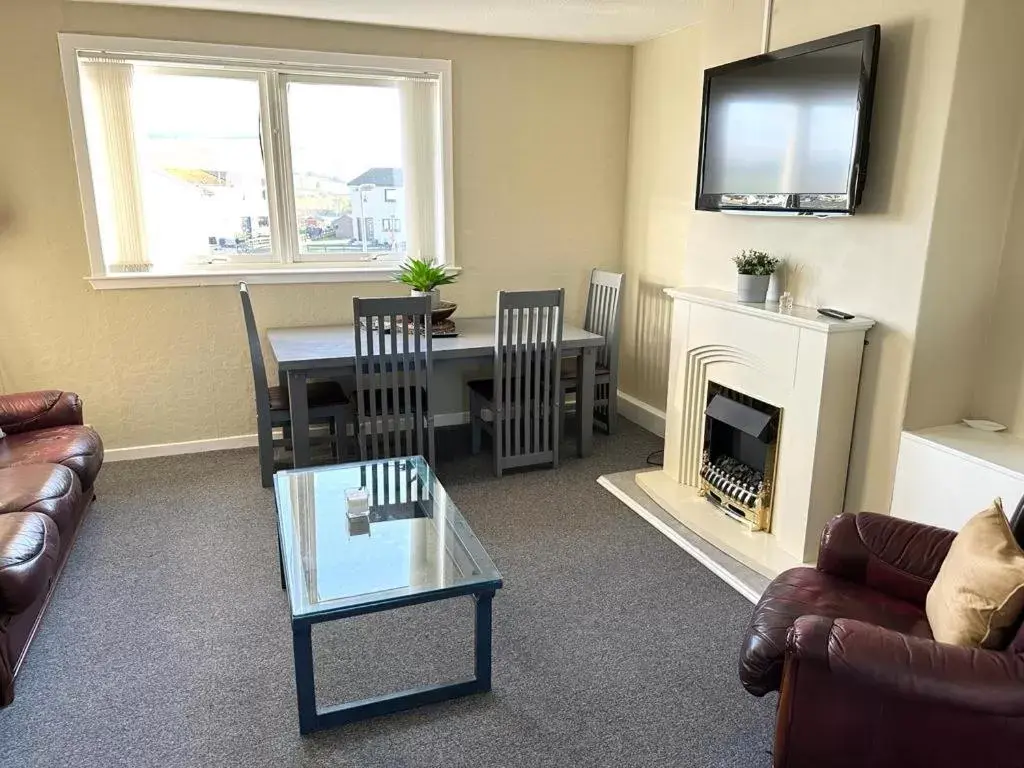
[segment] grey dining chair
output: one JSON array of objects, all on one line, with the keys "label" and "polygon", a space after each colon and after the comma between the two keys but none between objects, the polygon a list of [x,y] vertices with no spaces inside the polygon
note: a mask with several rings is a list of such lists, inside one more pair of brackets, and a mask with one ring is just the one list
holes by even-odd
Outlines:
[{"label": "grey dining chair", "polygon": [[[287,387],[268,385],[263,353],[247,284],[240,281],[239,289],[248,342],[256,402],[258,449],[262,487],[272,487],[275,467],[274,447],[290,447],[290,434],[291,422]],[[310,423],[328,423],[334,458],[343,458],[348,424],[352,421],[352,407],[341,386],[334,381],[309,382],[308,391]],[[284,439],[275,440],[272,433],[275,427],[282,428]]]},{"label": "grey dining chair", "polygon": [[434,461],[434,421],[429,394],[433,372],[430,297],[360,298],[353,298],[355,336],[357,431],[360,453],[362,460],[421,455],[432,465]]},{"label": "grey dining chair", "polygon": [[[594,402],[594,421],[610,435],[616,430],[618,421],[617,398],[619,340],[623,274],[593,269],[591,273],[584,323],[585,330],[604,336],[605,344],[597,351]],[[567,395],[578,391],[578,372],[574,359],[563,367],[561,382],[561,408],[562,430],[564,434]]]},{"label": "grey dining chair", "polygon": [[[550,463],[554,467],[558,466],[561,421],[559,417],[564,290],[498,292],[493,378],[469,382],[473,453],[480,453],[483,430],[491,434],[495,476],[501,477],[503,469]],[[490,423],[484,419],[484,410],[491,413]]]}]

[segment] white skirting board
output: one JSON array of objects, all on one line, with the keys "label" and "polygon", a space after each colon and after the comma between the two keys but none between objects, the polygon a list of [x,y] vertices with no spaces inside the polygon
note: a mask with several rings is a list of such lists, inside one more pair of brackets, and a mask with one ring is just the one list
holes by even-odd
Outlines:
[{"label": "white skirting board", "polygon": [[617,391],[618,398],[619,414],[628,420],[661,437],[665,435],[665,412],[620,390]]},{"label": "white skirting board", "polygon": [[104,454],[104,461],[113,462],[224,450],[228,450],[253,447],[257,446],[257,438],[256,434],[250,434],[172,443],[105,449]]},{"label": "white skirting board", "polygon": [[[104,460],[110,462],[123,461],[224,450],[257,447],[257,434],[248,434],[180,442],[116,448],[109,448],[104,451]],[[435,418],[435,427],[443,427],[456,426],[469,423],[469,412],[438,414]]]},{"label": "white skirting board", "polygon": [[[228,450],[253,447],[257,445],[256,434],[249,434],[179,442],[106,449],[105,454],[105,461],[121,461],[222,450]],[[664,436],[665,413],[629,395],[619,391],[619,407],[621,416],[657,435]],[[469,423],[469,412],[455,412],[435,415],[435,427],[450,427]]]}]

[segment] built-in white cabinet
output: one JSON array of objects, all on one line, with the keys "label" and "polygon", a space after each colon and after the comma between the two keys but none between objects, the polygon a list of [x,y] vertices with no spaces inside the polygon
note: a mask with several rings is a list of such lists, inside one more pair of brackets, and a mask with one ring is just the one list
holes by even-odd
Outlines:
[{"label": "built-in white cabinet", "polygon": [[891,510],[894,516],[958,531],[971,516],[990,505],[994,498],[1001,496],[1007,516],[1011,514],[1024,493],[1024,440],[1006,432],[991,433],[958,424],[902,433]]}]

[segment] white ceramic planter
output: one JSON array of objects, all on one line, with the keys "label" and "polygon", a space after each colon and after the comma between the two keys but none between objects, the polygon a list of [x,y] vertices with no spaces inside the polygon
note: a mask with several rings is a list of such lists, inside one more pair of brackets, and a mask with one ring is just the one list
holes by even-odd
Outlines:
[{"label": "white ceramic planter", "polygon": [[761,304],[765,303],[767,293],[770,280],[770,275],[751,275],[737,274],[737,298],[740,303],[752,303]]},{"label": "white ceramic planter", "polygon": [[430,291],[423,291],[411,290],[409,295],[416,297],[429,296],[431,300],[431,309],[437,309],[440,304],[440,290],[436,288]]}]

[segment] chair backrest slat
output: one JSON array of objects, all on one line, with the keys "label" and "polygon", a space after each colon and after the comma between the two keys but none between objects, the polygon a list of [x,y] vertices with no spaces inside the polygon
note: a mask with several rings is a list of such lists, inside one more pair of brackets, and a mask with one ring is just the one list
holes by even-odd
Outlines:
[{"label": "chair backrest slat", "polygon": [[239,290],[249,349],[253,378],[258,420],[261,426],[268,426],[270,417],[270,399],[269,388],[259,334],[255,319],[247,284],[240,281]]},{"label": "chair backrest slat", "polygon": [[352,299],[356,338],[357,400],[361,456],[365,459],[420,454],[433,463],[433,419],[429,410],[430,399],[425,395],[432,379],[430,297],[358,298]]},{"label": "chair backrest slat", "polygon": [[[401,359],[399,354],[398,341],[399,335],[405,336],[407,334],[398,334],[393,330],[398,327],[399,317],[392,313],[388,319],[393,332],[389,334],[390,347],[388,358],[391,364],[390,377],[390,390],[393,406],[396,410],[403,401],[407,406],[410,402],[400,398],[400,377],[404,375],[404,371],[401,367]],[[394,445],[394,455],[402,456],[401,431],[403,422],[409,419],[395,420],[392,436]]]},{"label": "chair backrest slat", "polygon": [[494,365],[495,405],[499,411],[494,415],[495,447],[500,465],[505,465],[509,459],[517,459],[517,466],[530,462],[530,458],[537,457],[537,462],[557,461],[558,419],[560,388],[564,292],[560,290],[547,291],[499,292],[497,300]]},{"label": "chair backrest slat", "polygon": [[[525,311],[525,326],[523,334],[524,343],[523,366],[521,373],[521,386],[528,391],[537,392],[532,389],[532,382],[531,373],[533,360],[536,350],[536,346],[533,342],[532,332],[534,328],[533,319],[535,310],[529,309]],[[523,413],[522,424],[522,434],[525,453],[534,453],[534,448],[532,441],[533,436],[531,428],[533,419],[531,412]],[[539,409],[532,409],[533,413]]]},{"label": "chair backrest slat", "polygon": [[617,372],[618,362],[619,334],[623,277],[622,273],[615,273],[594,269],[591,274],[584,325],[585,330],[605,336],[606,343],[597,353],[597,364],[610,370]]},{"label": "chair backrest slat", "polygon": [[505,455],[512,455],[512,444],[511,440],[512,428],[512,413],[515,401],[514,385],[515,379],[515,359],[516,333],[517,327],[514,322],[514,313],[509,313],[507,332],[507,345],[505,357],[505,401],[502,407],[504,433]]},{"label": "chair backrest slat", "polygon": [[[399,440],[404,435],[404,445],[401,450],[404,455],[412,455],[415,449],[414,436],[414,427],[412,419],[404,419],[405,429],[399,432]],[[403,372],[411,370],[410,345],[409,347],[410,333],[401,334],[402,348],[401,360]],[[402,377],[402,385],[401,392],[405,402],[410,403],[414,402],[413,393],[415,384],[407,373]]]},{"label": "chair backrest slat", "polygon": [[560,290],[557,307],[549,306],[542,309],[544,317],[542,351],[545,373],[542,380],[541,401],[553,405],[548,409],[552,414],[552,418],[545,420],[545,451],[551,451],[557,455],[560,436],[558,431],[560,422],[557,414],[560,402],[561,354],[564,295]]},{"label": "chair backrest slat", "polygon": [[417,365],[415,369],[416,385],[413,393],[416,399],[416,413],[426,414],[427,419],[415,418],[417,444],[421,453],[425,441],[428,447],[423,454],[431,464],[434,459],[434,430],[432,413],[429,400],[425,401],[433,373],[432,364],[432,322],[430,312],[429,298],[425,297],[426,313],[413,315],[414,334],[417,360],[419,361],[422,349],[423,366]]}]

